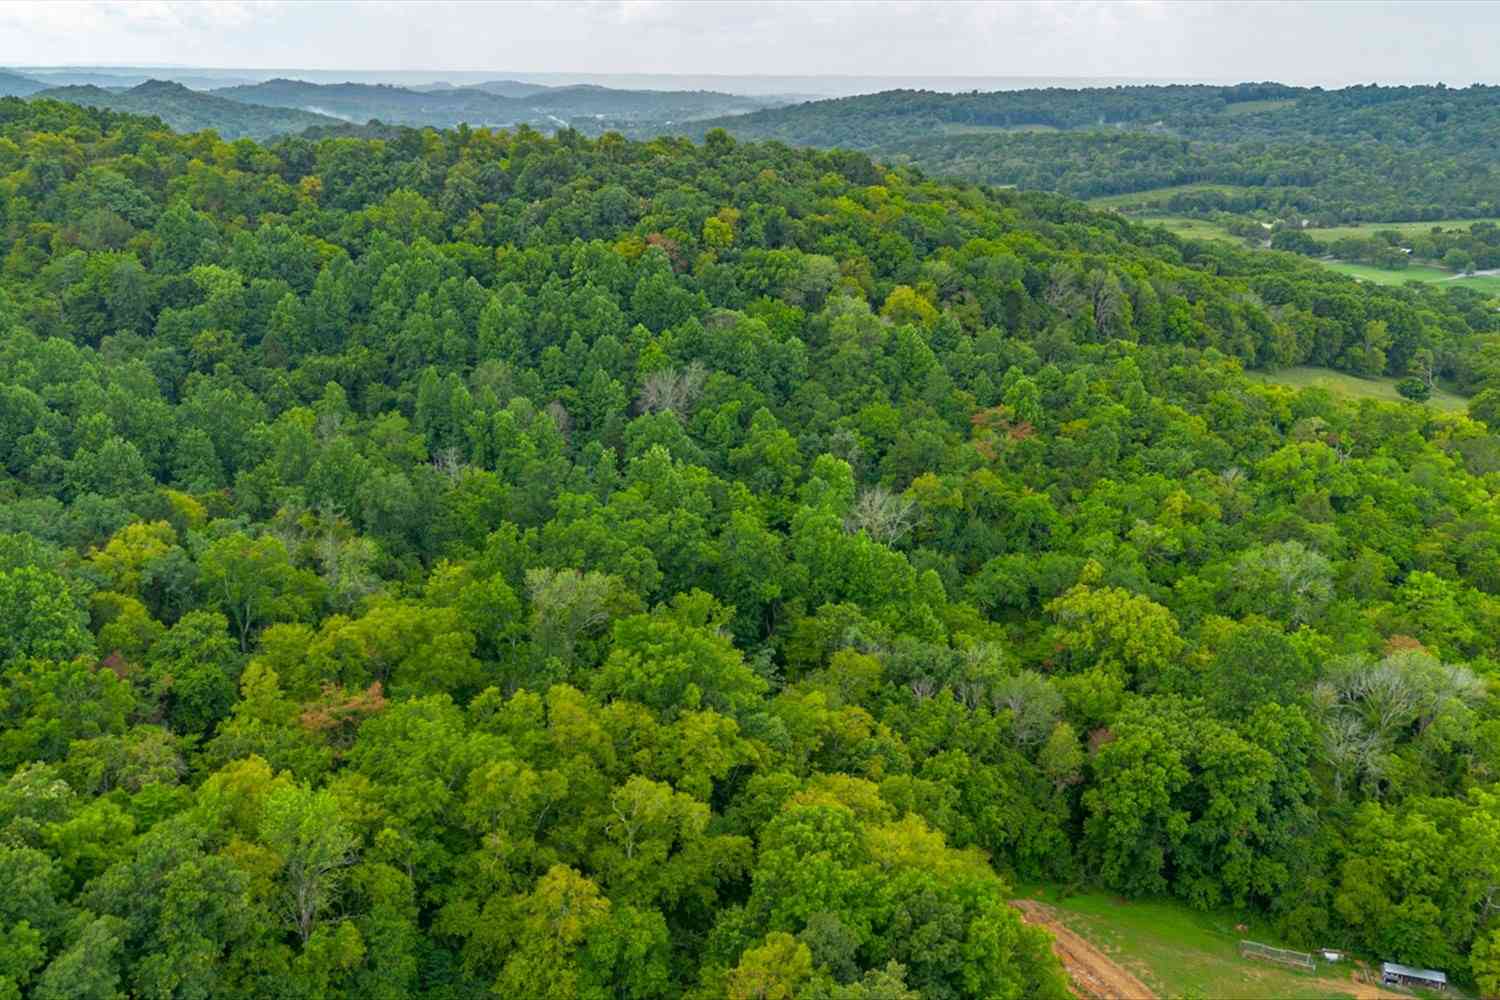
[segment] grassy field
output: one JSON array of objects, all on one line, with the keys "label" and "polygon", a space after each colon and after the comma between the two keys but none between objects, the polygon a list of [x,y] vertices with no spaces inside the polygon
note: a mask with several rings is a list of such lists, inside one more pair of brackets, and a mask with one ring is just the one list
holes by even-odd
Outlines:
[{"label": "grassy field", "polygon": [[[1500,295],[1500,275],[1456,276],[1453,272],[1432,265],[1416,264],[1402,270],[1391,270],[1354,262],[1320,259],[1316,262],[1330,269],[1371,283],[1385,285],[1400,285],[1410,281],[1440,283],[1445,287],[1465,287],[1490,295]],[[1187,216],[1151,214],[1131,217],[1136,221],[1146,224],[1159,225],[1182,238],[1188,239],[1229,242],[1242,246],[1247,245],[1245,240],[1230,233],[1212,221]],[[1333,230],[1318,230],[1319,235]]]},{"label": "grassy field", "polygon": [[1087,892],[1062,896],[1055,890],[1032,890],[1025,895],[1051,903],[1066,926],[1081,935],[1135,975],[1162,998],[1235,998],[1239,1000],[1331,1000],[1356,996],[1352,982],[1347,990],[1339,982],[1350,974],[1350,965],[1323,965],[1316,974],[1298,972],[1265,962],[1240,958],[1236,942],[1246,937],[1272,944],[1276,943],[1266,930],[1252,925],[1245,931],[1236,931],[1237,919],[1231,915],[1196,912],[1178,903],[1161,901],[1125,901],[1103,893]]},{"label": "grassy field", "polygon": [[1229,105],[1225,110],[1225,115],[1236,116],[1280,109],[1293,106],[1297,103],[1295,99],[1264,99],[1262,100],[1239,102]]},{"label": "grassy field", "polygon": [[[1386,401],[1404,401],[1395,388],[1397,379],[1385,377],[1360,377],[1329,369],[1309,366],[1299,366],[1272,372],[1250,371],[1246,373],[1250,378],[1263,382],[1286,385],[1296,388],[1315,387],[1325,389],[1336,395],[1354,399],[1368,398]],[[1467,399],[1439,387],[1426,404],[1444,412],[1463,412],[1467,406]]]},{"label": "grassy field", "polygon": [[1217,240],[1243,245],[1244,240],[1231,234],[1218,225],[1208,220],[1183,216],[1165,215],[1133,216],[1133,221],[1151,225],[1160,225],[1180,237],[1199,240]]},{"label": "grassy field", "polygon": [[1187,193],[1209,191],[1231,194],[1247,189],[1231,185],[1204,183],[1196,183],[1117,195],[1096,197],[1088,200],[1090,205],[1101,208],[1114,208],[1161,203],[1180,193]]},{"label": "grassy field", "polygon": [[1331,260],[1319,261],[1330,269],[1376,284],[1387,285],[1399,285],[1409,281],[1421,281],[1425,282],[1442,281],[1453,277],[1453,273],[1441,268],[1424,265],[1413,265],[1403,270],[1392,270],[1359,263]]},{"label": "grassy field", "polygon": [[1369,236],[1378,231],[1389,230],[1408,235],[1427,233],[1434,227],[1446,229],[1467,229],[1476,222],[1485,221],[1500,223],[1500,219],[1466,219],[1417,222],[1377,222],[1363,223],[1346,226],[1310,229],[1306,231],[1321,242],[1329,242],[1346,236]]},{"label": "grassy field", "polygon": [[1480,275],[1457,277],[1451,271],[1426,265],[1415,265],[1403,270],[1389,270],[1362,264],[1342,261],[1319,261],[1326,267],[1375,284],[1399,285],[1409,281],[1436,282],[1447,286],[1471,288],[1489,294],[1500,294],[1500,275]]}]

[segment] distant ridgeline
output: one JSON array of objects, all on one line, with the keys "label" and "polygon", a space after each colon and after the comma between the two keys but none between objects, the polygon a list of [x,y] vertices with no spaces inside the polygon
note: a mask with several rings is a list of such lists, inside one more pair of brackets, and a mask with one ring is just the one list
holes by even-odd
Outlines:
[{"label": "distant ridgeline", "polygon": [[[715,127],[744,138],[867,151],[881,160],[908,163],[932,175],[1088,198],[1189,187],[1163,196],[1161,206],[1179,214],[1252,213],[1328,225],[1352,221],[1412,221],[1500,216],[1500,87],[1360,87],[1329,91],[1270,83],[1060,88],[955,94],[902,90],[792,105],[790,98],[752,97],[704,91],[619,90],[595,86],[546,86],[502,79],[465,86],[406,87],[357,83],[319,84],[289,78],[203,90],[152,80],[131,88],[88,85],[54,88],[22,74],[0,72],[0,95],[41,96],[158,117],[180,132],[212,128],[224,138],[266,138],[317,128],[315,135],[377,136],[389,127],[531,127],[547,133],[569,127],[594,136],[613,130],[635,138],[681,133],[700,139]],[[105,79],[98,74],[79,74],[79,80]]]},{"label": "distant ridgeline", "polygon": [[94,84],[54,87],[23,75],[0,71],[0,96],[35,96],[157,117],[178,131],[216,130],[223,138],[266,138],[339,123],[445,128],[465,124],[476,127],[529,125],[547,131],[573,126],[595,135],[609,129],[661,131],[685,121],[755,110],[779,103],[774,99],[698,91],[638,91],[589,86],[551,87],[500,80],[468,86],[414,89],[374,84],[320,84],[284,79],[203,90],[155,79],[130,87],[105,87]]},{"label": "distant ridgeline", "polygon": [[[320,125],[326,136],[234,141],[110,109],[117,97],[304,114],[156,84],[79,103],[0,97],[0,997],[201,997],[916,1000],[1064,1000],[1068,990],[1046,936],[1007,904],[1019,880],[1236,912],[1282,944],[1436,969],[1488,996],[1500,985],[1500,426],[1500,311],[1468,288],[1366,286],[1295,255],[1189,241],[1058,195],[953,185],[855,152],[738,141],[723,131],[642,141],[563,130]],[[1252,380],[1242,369],[1307,364],[1472,392],[1467,414]],[[1136,120],[1198,113],[1199,90],[1166,90]]]},{"label": "distant ridgeline", "polygon": [[1178,208],[1189,211],[1266,209],[1303,211],[1326,222],[1366,219],[1393,221],[1500,215],[1500,87],[1358,87],[1330,91],[1262,83],[1233,86],[1150,86],[954,94],[900,91],[809,103],[698,123],[690,135],[720,126],[743,138],[771,138],[795,144],[858,149],[910,162],[927,172],[993,184],[1057,191],[1084,198],[1198,183],[1231,185],[1245,190],[1204,195]]}]

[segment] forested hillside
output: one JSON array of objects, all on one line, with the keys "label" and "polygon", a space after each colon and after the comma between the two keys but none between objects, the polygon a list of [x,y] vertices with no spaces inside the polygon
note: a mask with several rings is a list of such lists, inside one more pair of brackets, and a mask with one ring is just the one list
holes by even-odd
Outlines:
[{"label": "forested hillside", "polygon": [[249,104],[190,89],[178,83],[152,79],[129,89],[106,89],[91,85],[56,88],[39,91],[37,97],[159,118],[171,128],[186,132],[214,129],[225,140],[244,138],[265,139],[318,126],[335,125],[339,119],[305,110]]},{"label": "forested hillside", "polygon": [[701,129],[721,127],[746,138],[773,138],[796,144],[858,149],[907,159],[929,173],[1030,189],[1053,190],[1085,198],[1203,182],[1247,188],[1205,208],[1300,213],[1320,222],[1424,220],[1500,216],[1500,87],[1353,87],[1330,91],[1266,83],[1221,87],[1201,85],[1029,90],[966,94],[896,91],[773,109],[706,122]]},{"label": "forested hillside", "polygon": [[[0,100],[0,773],[0,994],[40,998],[117,997],[1064,998],[1067,990],[1045,936],[1006,906],[1015,879],[1057,881],[1262,914],[1288,940],[1437,968],[1500,989],[1500,697],[1500,392],[1496,312],[1476,294],[1366,287],[1290,255],[1194,245],[1054,196],[953,187],[852,154],[739,143],[462,130],[259,143],[171,133],[149,120],[53,102]],[[1470,417],[1255,383],[1241,369],[1309,361],[1360,371],[1462,378],[1476,393]]]}]

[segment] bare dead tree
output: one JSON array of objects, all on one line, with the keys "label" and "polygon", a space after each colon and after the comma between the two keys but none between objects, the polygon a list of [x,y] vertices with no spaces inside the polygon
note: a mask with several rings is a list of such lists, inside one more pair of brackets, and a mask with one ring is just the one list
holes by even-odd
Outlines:
[{"label": "bare dead tree", "polygon": [[320,443],[327,443],[333,440],[339,435],[342,425],[342,415],[336,411],[329,410],[323,412],[318,415],[315,426],[315,433]]},{"label": "bare dead tree", "polygon": [[554,400],[546,406],[545,411],[548,417],[553,421],[554,425],[565,440],[569,438],[572,425],[572,418],[563,403],[559,400]]},{"label": "bare dead tree", "polygon": [[1350,672],[1343,679],[1343,701],[1356,709],[1381,737],[1390,737],[1417,717],[1423,701],[1421,692],[1408,673],[1388,659],[1377,664]]},{"label": "bare dead tree", "polygon": [[952,689],[955,696],[962,705],[971,710],[978,708],[983,703],[988,692],[984,683],[980,680],[966,678],[953,684]]},{"label": "bare dead tree", "polygon": [[1373,732],[1356,716],[1345,713],[1336,713],[1325,720],[1322,736],[1323,754],[1333,773],[1335,793],[1340,799],[1344,796],[1346,783],[1377,781],[1383,773],[1386,742]]},{"label": "bare dead tree", "polygon": [[897,541],[910,530],[915,520],[916,506],[914,502],[879,485],[861,490],[844,522],[845,529],[853,534],[863,530],[870,538],[883,544],[891,544]]},{"label": "bare dead tree", "polygon": [[638,411],[648,413],[671,411],[680,415],[686,415],[699,398],[707,378],[707,370],[701,363],[694,361],[680,371],[673,369],[663,369],[649,373],[644,379],[636,403]]},{"label": "bare dead tree", "polygon": [[439,450],[433,456],[431,463],[434,469],[451,483],[458,481],[468,469],[468,465],[463,459],[462,454],[457,447],[450,446]]}]

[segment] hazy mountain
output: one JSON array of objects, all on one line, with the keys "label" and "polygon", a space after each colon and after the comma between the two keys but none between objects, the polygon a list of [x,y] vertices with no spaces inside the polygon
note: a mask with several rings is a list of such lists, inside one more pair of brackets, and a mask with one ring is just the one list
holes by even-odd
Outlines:
[{"label": "hazy mountain", "polygon": [[520,98],[525,97],[555,88],[544,85],[531,83],[515,80],[493,80],[476,84],[468,85],[467,89],[481,90],[501,97]]},{"label": "hazy mountain", "polygon": [[389,85],[353,83],[317,84],[299,80],[277,79],[257,84],[219,89],[212,93],[227,99],[270,106],[299,109],[358,123],[376,119],[383,122],[419,126],[449,127],[465,122],[474,125],[510,125],[524,118],[524,110],[507,98],[471,88],[455,88],[423,92]]},{"label": "hazy mountain", "polygon": [[500,79],[472,87],[440,88],[430,85],[420,90],[381,84],[352,83],[318,84],[300,80],[276,79],[253,85],[219,89],[214,94],[233,100],[309,111],[361,124],[371,120],[411,126],[453,127],[463,122],[476,126],[508,126],[526,123],[543,130],[570,124],[596,131],[611,128],[641,130],[656,125],[749,112],[767,107],[771,100],[707,91],[619,90],[592,85],[545,87]]},{"label": "hazy mountain", "polygon": [[213,128],[224,139],[261,138],[298,131],[314,125],[335,123],[337,119],[300,110],[249,104],[190,89],[178,83],[151,80],[126,90],[109,90],[95,86],[62,87],[38,91],[31,96],[157,117],[178,132],[190,132]]},{"label": "hazy mountain", "polygon": [[41,90],[46,89],[48,85],[26,76],[8,71],[0,70],[0,96],[28,96]]},{"label": "hazy mountain", "polygon": [[528,107],[567,116],[607,116],[633,120],[654,119],[689,120],[756,111],[778,103],[770,99],[749,97],[711,91],[620,90],[589,84],[546,89],[522,99]]}]

